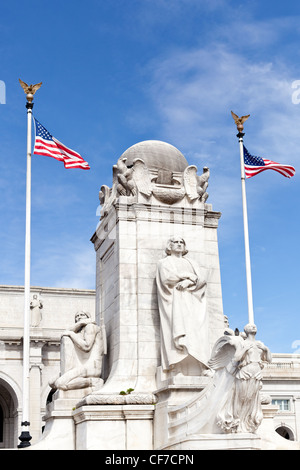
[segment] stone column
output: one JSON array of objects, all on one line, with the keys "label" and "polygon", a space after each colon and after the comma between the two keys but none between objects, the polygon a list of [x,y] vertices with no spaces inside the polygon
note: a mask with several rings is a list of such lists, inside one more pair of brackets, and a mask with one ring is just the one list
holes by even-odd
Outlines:
[{"label": "stone column", "polygon": [[42,389],[41,391],[42,377],[42,371],[43,367],[42,360],[42,348],[44,344],[42,341],[35,340],[31,340],[30,347],[30,432],[32,437],[31,444],[33,444],[39,440],[42,434],[41,403]]},{"label": "stone column", "polygon": [[295,423],[296,431],[295,440],[298,441],[300,440],[300,395],[295,395],[294,397],[294,401],[295,419]]}]

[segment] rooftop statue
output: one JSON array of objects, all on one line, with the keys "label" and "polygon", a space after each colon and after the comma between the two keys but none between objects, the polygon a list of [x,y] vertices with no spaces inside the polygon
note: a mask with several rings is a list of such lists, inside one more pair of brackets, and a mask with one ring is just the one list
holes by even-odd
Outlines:
[{"label": "rooftop statue", "polygon": [[42,319],[42,316],[41,311],[43,307],[43,304],[39,299],[37,294],[34,294],[31,303],[30,301],[31,319],[31,326],[34,327],[40,326],[39,325]]}]

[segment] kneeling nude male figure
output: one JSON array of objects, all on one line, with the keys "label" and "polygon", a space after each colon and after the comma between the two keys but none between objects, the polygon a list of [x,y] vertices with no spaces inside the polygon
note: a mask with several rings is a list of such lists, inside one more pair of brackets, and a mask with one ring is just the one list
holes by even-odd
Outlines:
[{"label": "kneeling nude male figure", "polygon": [[105,353],[105,340],[103,330],[91,320],[89,313],[85,312],[77,312],[75,316],[75,325],[71,329],[64,332],[61,339],[61,371],[59,376],[49,384],[53,389],[69,390],[80,389],[92,386],[95,381],[102,380],[100,377],[102,369],[102,358]]}]

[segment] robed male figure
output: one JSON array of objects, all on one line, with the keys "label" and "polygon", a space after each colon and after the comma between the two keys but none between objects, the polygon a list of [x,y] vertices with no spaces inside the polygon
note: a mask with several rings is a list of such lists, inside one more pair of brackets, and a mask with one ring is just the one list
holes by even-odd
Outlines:
[{"label": "robed male figure", "polygon": [[173,237],[168,242],[166,250],[167,256],[158,262],[156,278],[161,328],[161,354],[162,368],[165,372],[171,370],[184,375],[202,375],[208,368],[207,363],[209,359],[208,322],[206,307],[206,281],[202,278],[199,266],[192,260],[184,257],[187,252],[184,239],[177,237]]}]

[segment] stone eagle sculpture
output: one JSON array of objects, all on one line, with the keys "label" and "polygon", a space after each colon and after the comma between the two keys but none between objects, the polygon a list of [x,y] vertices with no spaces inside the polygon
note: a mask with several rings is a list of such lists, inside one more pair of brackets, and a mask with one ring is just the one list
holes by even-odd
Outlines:
[{"label": "stone eagle sculpture", "polygon": [[136,158],[133,162],[133,179],[139,192],[148,197],[152,194],[152,183],[151,179],[150,174],[146,165],[142,159],[138,158]]},{"label": "stone eagle sculpture", "polygon": [[133,174],[133,172],[132,168],[128,168],[126,165],[127,158],[119,158],[117,162],[117,173],[118,187],[118,191],[120,195],[128,195],[126,196],[135,195],[136,193],[136,187],[134,182],[132,178]]},{"label": "stone eagle sculpture", "polygon": [[142,159],[137,158],[133,161],[133,165],[128,168],[126,164],[127,158],[120,158],[117,163],[116,168],[116,176],[118,183],[117,190],[120,195],[128,195],[126,196],[135,195],[138,191],[149,197],[152,192],[151,186],[152,184],[149,172],[147,167]]},{"label": "stone eagle sculpture", "polygon": [[126,167],[127,158],[120,158],[117,162],[117,164],[113,166],[113,184],[111,189],[106,185],[102,185],[99,194],[99,200],[102,207],[101,213],[101,217],[104,217],[107,213],[109,208],[118,196],[118,195],[125,196],[129,196],[136,195],[138,191],[149,198],[152,193],[152,181],[147,167],[142,159],[138,158],[134,159],[132,167]]},{"label": "stone eagle sculpture", "polygon": [[183,175],[183,179],[186,192],[188,198],[192,201],[199,199],[203,202],[207,202],[208,194],[206,191],[210,174],[209,168],[205,167],[204,166],[202,175],[197,175],[197,167],[194,165],[189,165],[185,170]]}]

